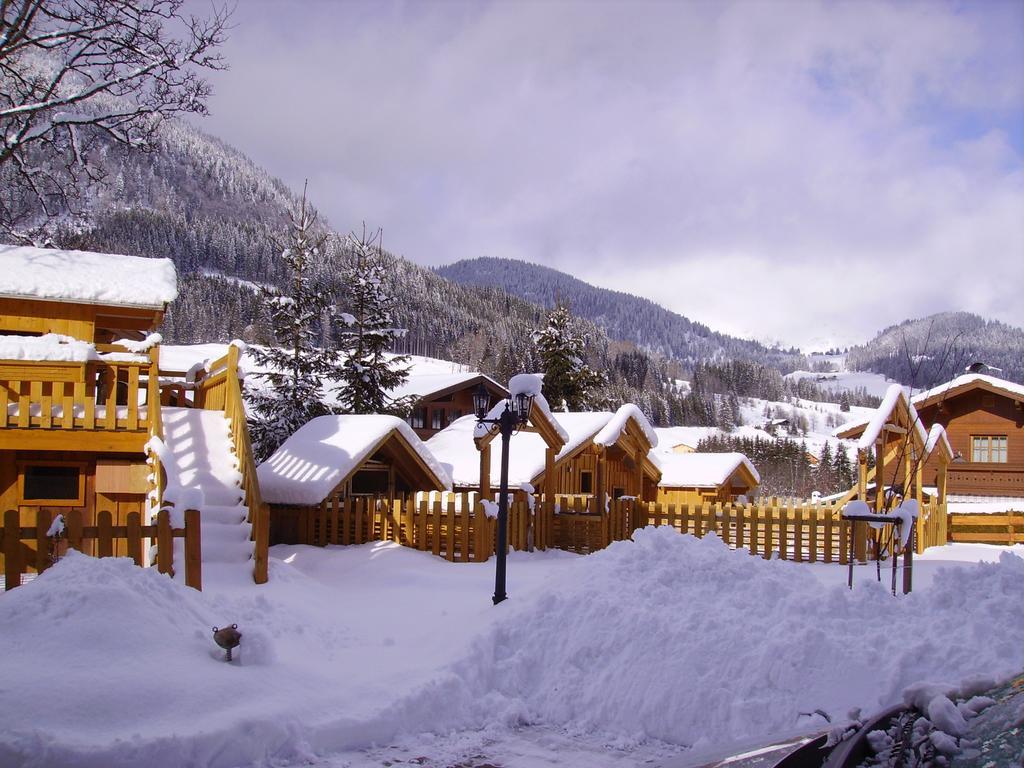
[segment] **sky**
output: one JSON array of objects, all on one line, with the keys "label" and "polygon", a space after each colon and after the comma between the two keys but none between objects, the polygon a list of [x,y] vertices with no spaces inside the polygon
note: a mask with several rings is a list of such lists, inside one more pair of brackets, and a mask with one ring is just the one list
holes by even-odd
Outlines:
[{"label": "sky", "polygon": [[[425,266],[484,256],[511,258],[552,266],[596,285],[640,295],[722,332],[809,349],[863,342],[887,325],[941,311],[962,309],[1024,327],[1024,0],[961,3],[766,1],[733,2],[358,2],[239,0],[225,53],[232,69],[212,76],[211,114],[197,124],[237,147],[296,190],[308,179],[310,198],[337,230],[382,226],[387,248]],[[189,0],[200,14],[210,0]]]}]

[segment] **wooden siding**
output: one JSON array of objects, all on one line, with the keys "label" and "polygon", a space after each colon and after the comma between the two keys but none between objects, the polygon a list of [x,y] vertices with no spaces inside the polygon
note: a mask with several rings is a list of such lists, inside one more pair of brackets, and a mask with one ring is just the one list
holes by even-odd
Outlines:
[{"label": "wooden siding", "polygon": [[162,320],[163,311],[140,308],[105,306],[82,303],[49,301],[20,298],[0,297],[0,333],[11,333],[36,334],[55,333],[70,336],[87,342],[106,343],[131,333],[140,334],[155,329]]},{"label": "wooden siding", "polygon": [[[472,398],[474,391],[482,379],[477,378],[452,391],[432,394],[419,400],[412,410],[424,409],[425,413],[424,427],[413,427],[414,432],[423,440],[428,439],[446,427],[457,418],[475,413]],[[496,391],[493,384],[485,380],[484,382],[491,394],[492,405],[505,396],[504,392]],[[433,427],[435,414],[440,414],[442,418],[440,430]],[[410,416],[410,426],[412,421]]]}]

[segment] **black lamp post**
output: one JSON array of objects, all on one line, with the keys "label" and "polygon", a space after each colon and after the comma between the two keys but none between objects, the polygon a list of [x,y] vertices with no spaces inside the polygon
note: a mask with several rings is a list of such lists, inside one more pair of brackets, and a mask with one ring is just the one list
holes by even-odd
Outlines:
[{"label": "black lamp post", "polygon": [[529,416],[533,396],[520,392],[513,398],[506,399],[504,409],[497,418],[487,418],[490,402],[490,396],[482,382],[473,393],[474,408],[478,423],[498,425],[502,440],[502,453],[498,510],[497,553],[495,591],[492,599],[495,606],[506,599],[506,561],[507,539],[508,496],[508,472],[510,439],[513,433],[526,424]]}]

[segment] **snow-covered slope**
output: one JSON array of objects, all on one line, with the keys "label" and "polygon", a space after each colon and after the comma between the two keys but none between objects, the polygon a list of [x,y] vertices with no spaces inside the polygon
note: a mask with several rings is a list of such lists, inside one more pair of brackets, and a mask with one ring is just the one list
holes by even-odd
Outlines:
[{"label": "snow-covered slope", "polygon": [[[172,457],[174,473],[180,486],[188,490],[189,502],[183,506],[198,506],[201,513],[202,553],[205,581],[223,571],[220,564],[231,564],[231,570],[247,575],[253,548],[250,540],[251,526],[247,521],[248,513],[240,486],[241,478],[231,439],[229,422],[222,412],[187,408],[163,408],[165,442]],[[180,553],[175,551],[175,562],[181,562]],[[184,569],[177,569],[177,575],[184,578]],[[207,564],[219,564],[213,569],[208,569]]]}]

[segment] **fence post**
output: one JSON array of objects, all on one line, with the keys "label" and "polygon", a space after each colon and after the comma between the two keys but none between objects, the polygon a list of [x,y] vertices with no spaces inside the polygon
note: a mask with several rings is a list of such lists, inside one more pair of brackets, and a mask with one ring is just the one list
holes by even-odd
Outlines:
[{"label": "fence post", "polygon": [[20,513],[16,510],[7,510],[4,514],[4,527],[3,548],[5,561],[4,566],[6,589],[9,590],[20,585],[22,569],[21,559],[20,524]]},{"label": "fence post", "polygon": [[202,591],[202,568],[201,545],[200,514],[198,510],[189,509],[184,512],[185,524],[185,538],[184,545],[185,567],[185,585]]},{"label": "fence post", "polygon": [[168,510],[164,509],[157,514],[157,558],[158,572],[173,576],[173,539]]},{"label": "fence post", "polygon": [[134,563],[138,566],[142,566],[143,562],[143,550],[141,530],[141,517],[139,512],[129,512],[126,517],[126,554],[133,559]]},{"label": "fence post", "polygon": [[41,573],[51,564],[49,555],[50,539],[47,535],[52,520],[50,512],[39,508],[36,512],[36,567],[37,573]]},{"label": "fence post", "polygon": [[97,515],[97,557],[113,557],[113,541],[112,516],[110,510],[102,510]]}]

